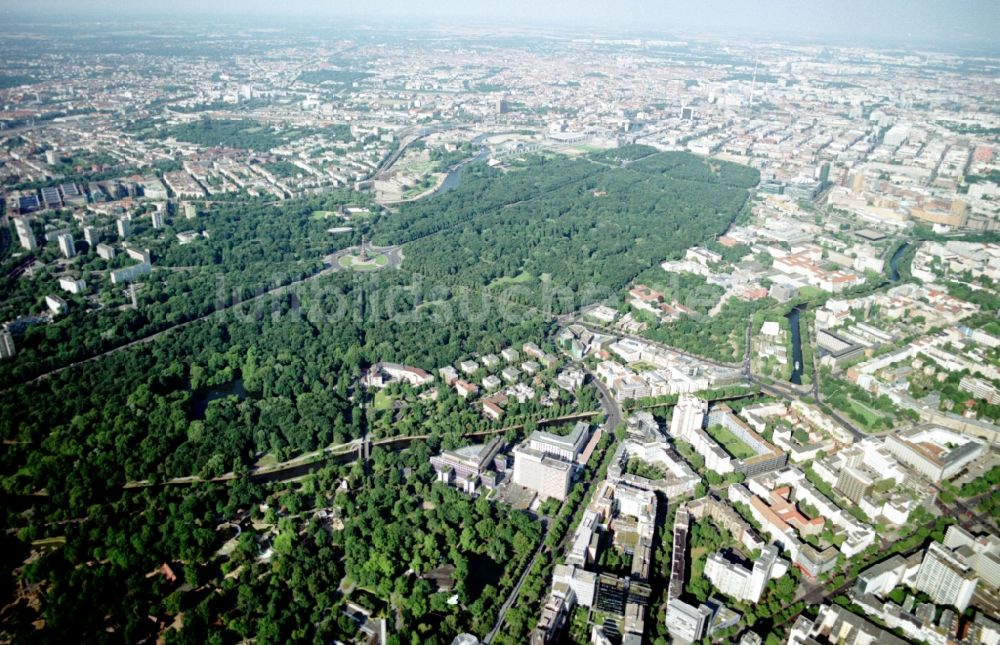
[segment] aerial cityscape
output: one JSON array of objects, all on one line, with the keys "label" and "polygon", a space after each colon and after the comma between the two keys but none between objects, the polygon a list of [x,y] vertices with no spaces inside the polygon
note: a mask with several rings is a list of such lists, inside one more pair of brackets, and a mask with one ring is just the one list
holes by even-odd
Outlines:
[{"label": "aerial cityscape", "polygon": [[0,492],[3,511],[0,643],[592,644],[1000,645],[1000,84],[999,9],[976,1],[847,1],[837,17],[780,0],[710,0],[701,10],[627,0],[620,13],[591,0],[540,7],[516,0],[507,8],[468,9],[450,0],[417,9],[391,0],[337,10],[320,3],[178,3],[159,14],[128,0],[98,0],[86,10],[58,0],[29,7],[0,2],[0,353]]}]

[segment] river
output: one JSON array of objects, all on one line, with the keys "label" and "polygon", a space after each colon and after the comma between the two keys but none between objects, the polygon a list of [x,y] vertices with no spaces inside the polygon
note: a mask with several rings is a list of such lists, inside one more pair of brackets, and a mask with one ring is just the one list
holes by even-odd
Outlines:
[{"label": "river", "polygon": [[[433,197],[452,189],[460,185],[462,169],[467,165],[481,161],[488,157],[489,153],[489,148],[483,147],[476,156],[465,160],[457,164],[449,170],[445,179],[441,185],[427,197]],[[476,137],[473,141],[473,145],[477,146],[481,145],[483,141],[491,135],[487,134],[483,134]]]},{"label": "river", "polygon": [[802,381],[801,378],[803,371],[803,360],[801,347],[800,326],[800,314],[803,308],[802,306],[797,306],[788,313],[785,317],[788,319],[791,333],[793,369],[789,380],[794,384],[801,385]]}]

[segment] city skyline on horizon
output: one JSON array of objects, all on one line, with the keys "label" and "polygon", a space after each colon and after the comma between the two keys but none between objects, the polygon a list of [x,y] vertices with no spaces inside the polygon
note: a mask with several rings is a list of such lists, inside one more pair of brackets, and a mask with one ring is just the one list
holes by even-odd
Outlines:
[{"label": "city skyline on horizon", "polygon": [[0,0],[0,14],[13,21],[60,21],[93,16],[96,22],[115,22],[177,16],[255,20],[346,20],[356,24],[377,21],[396,28],[401,22],[422,27],[443,25],[554,28],[589,31],[599,27],[609,33],[741,36],[768,36],[822,44],[837,42],[886,46],[942,47],[959,50],[996,50],[993,26],[1000,23],[1000,4],[971,0],[950,3],[937,0],[883,0],[875,4],[852,0],[829,6],[811,6],[789,0],[758,0],[750,2],[731,0],[711,0],[706,3],[665,2],[656,4],[635,0],[609,7],[592,0],[577,2],[559,0],[541,5],[520,0],[506,3],[503,8],[478,3],[471,5],[453,0],[438,0],[430,6],[415,7],[399,0],[374,0],[363,5],[340,3],[332,5],[314,0],[290,0],[279,7],[260,0],[245,2],[227,0],[205,3],[184,0],[155,8],[128,0],[97,0],[81,10],[78,4],[62,0],[44,0],[27,8],[9,0]]}]

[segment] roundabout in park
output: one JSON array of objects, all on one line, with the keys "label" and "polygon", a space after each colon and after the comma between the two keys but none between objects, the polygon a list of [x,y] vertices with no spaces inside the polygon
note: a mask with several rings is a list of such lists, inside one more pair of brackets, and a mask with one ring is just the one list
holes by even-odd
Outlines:
[{"label": "roundabout in park", "polygon": [[341,257],[338,261],[341,268],[361,271],[369,271],[381,269],[388,265],[388,257],[383,254],[370,255],[366,253],[364,256],[360,255],[346,255]]},{"label": "roundabout in park", "polygon": [[340,268],[358,271],[373,271],[388,267],[398,267],[402,260],[402,254],[399,247],[386,247],[378,248],[369,246],[364,236],[360,246],[348,250],[357,252],[351,253],[345,253],[335,260]]}]

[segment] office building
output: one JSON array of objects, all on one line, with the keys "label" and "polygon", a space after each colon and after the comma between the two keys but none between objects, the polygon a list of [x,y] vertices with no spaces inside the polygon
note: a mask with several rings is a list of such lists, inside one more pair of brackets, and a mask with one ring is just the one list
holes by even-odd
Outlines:
[{"label": "office building", "polygon": [[757,602],[760,598],[778,560],[778,549],[772,545],[767,545],[761,549],[761,555],[753,565],[753,569],[748,569],[737,563],[730,562],[720,553],[713,553],[707,559],[704,571],[705,575],[719,591],[728,596],[744,601]]},{"label": "office building", "polygon": [[84,238],[87,243],[90,247],[92,249],[96,247],[100,241],[99,231],[94,227],[90,226],[84,227]]},{"label": "office building", "polygon": [[563,436],[540,430],[534,432],[522,443],[515,448],[514,482],[537,492],[544,497],[553,497],[562,500],[566,498],[572,478],[577,458],[583,450],[590,435],[590,426],[584,422],[578,422],[568,435]]},{"label": "office building", "polygon": [[476,493],[482,477],[489,469],[503,444],[503,439],[498,437],[485,444],[478,444],[454,450],[447,450],[438,455],[431,458],[430,462],[437,474],[437,480],[446,483],[454,485],[466,492],[472,494]]},{"label": "office building", "polygon": [[553,585],[563,583],[573,590],[577,601],[581,605],[587,607],[593,607],[596,594],[598,574],[573,565],[566,565],[560,564],[555,566],[553,576]]},{"label": "office building", "polygon": [[600,573],[597,579],[596,596],[595,605],[598,610],[619,615],[624,615],[628,594],[628,578],[615,576],[607,573]]},{"label": "office building", "polygon": [[582,451],[590,435],[590,426],[585,422],[581,421],[576,423],[573,430],[567,435],[563,436],[540,430],[533,432],[529,437],[527,442],[530,448],[551,456],[557,457],[566,461],[574,461]]},{"label": "office building", "polygon": [[131,233],[131,221],[127,219],[118,219],[116,225],[117,232],[119,237],[124,239],[129,237]]},{"label": "office building", "polygon": [[524,442],[514,448],[514,483],[534,491],[544,498],[551,497],[563,501],[567,496],[572,478],[574,467],[572,463],[532,448]]},{"label": "office building", "polygon": [[859,504],[861,499],[873,490],[874,483],[873,479],[859,469],[852,466],[846,466],[841,471],[835,486],[835,489],[841,493],[855,504]]},{"label": "office building", "polygon": [[701,639],[705,633],[712,615],[711,609],[705,605],[694,606],[673,598],[668,601],[666,616],[666,625],[671,636],[675,642],[687,645]]},{"label": "office building", "polygon": [[909,566],[907,560],[897,554],[860,572],[853,588],[853,594],[858,597],[869,594],[880,597],[884,596],[889,593],[907,577]]},{"label": "office building", "polygon": [[889,146],[897,147],[903,144],[909,138],[912,126],[908,124],[896,124],[889,129],[885,134],[882,141]]},{"label": "office building", "polygon": [[951,605],[963,612],[969,604],[978,582],[977,578],[968,565],[960,561],[940,543],[932,542],[926,552],[915,579],[913,587],[928,594],[934,603]]},{"label": "office building", "polygon": [[60,250],[65,258],[73,258],[76,254],[76,249],[72,235],[68,233],[64,233],[59,235],[57,239]]},{"label": "office building", "polygon": [[0,359],[4,359],[13,358],[16,354],[16,350],[13,339],[12,334],[5,330],[0,332]]},{"label": "office building", "polygon": [[25,250],[32,251],[37,250],[37,241],[28,219],[22,217],[14,218],[15,229],[20,243]]},{"label": "office building", "polygon": [[986,447],[983,443],[966,435],[931,424],[924,424],[902,433],[887,435],[884,446],[899,461],[935,483],[950,479],[959,473],[965,466],[986,452]]}]

